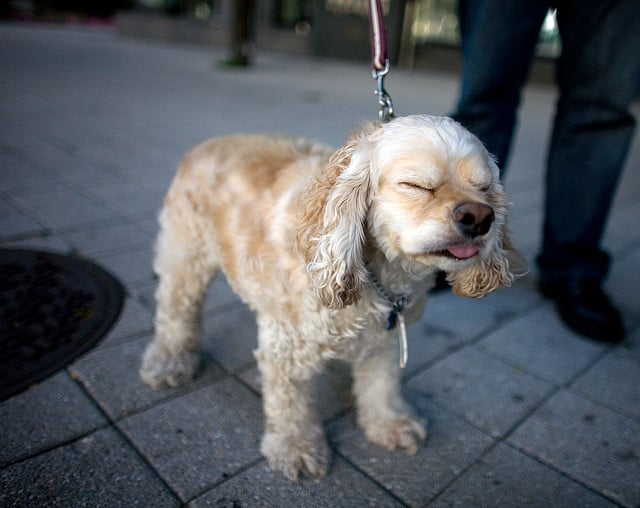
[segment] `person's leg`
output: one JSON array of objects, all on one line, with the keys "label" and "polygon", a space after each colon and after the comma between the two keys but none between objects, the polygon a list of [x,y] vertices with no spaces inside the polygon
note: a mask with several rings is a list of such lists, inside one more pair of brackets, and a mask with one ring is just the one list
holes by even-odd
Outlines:
[{"label": "person's leg", "polygon": [[[538,260],[542,285],[548,289],[555,284],[588,284],[599,288],[608,270],[609,258],[600,245],[616,186],[626,158],[636,123],[629,110],[632,101],[640,91],[640,3],[621,0],[566,0],[560,2],[558,9],[558,23],[563,42],[562,54],[558,61],[557,78],[560,92],[548,158],[543,246]],[[617,319],[610,316],[611,323]]]},{"label": "person's leg", "polygon": [[[549,0],[529,0],[523,3],[510,0],[459,0],[458,15],[460,26],[463,63],[459,96],[455,111],[451,116],[478,137],[497,160],[501,173],[504,178],[516,121],[516,111],[520,101],[521,89],[527,78],[541,26],[549,7]],[[439,291],[449,287],[445,272],[439,272],[433,291]]]},{"label": "person's leg", "polygon": [[516,112],[520,99],[521,88],[526,80],[541,26],[550,3],[544,0],[517,2],[510,0],[460,0],[458,12],[461,26],[462,48],[464,62],[459,100],[453,117],[481,139],[490,152],[496,157],[503,172],[507,161],[516,119]]}]

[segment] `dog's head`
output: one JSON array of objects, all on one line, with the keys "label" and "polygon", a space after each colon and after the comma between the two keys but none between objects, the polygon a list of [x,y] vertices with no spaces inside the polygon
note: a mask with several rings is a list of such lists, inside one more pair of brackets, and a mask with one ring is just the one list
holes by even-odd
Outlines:
[{"label": "dog's head", "polygon": [[501,287],[511,285],[515,270],[522,267],[521,257],[511,246],[506,233],[507,199],[499,179],[499,171],[493,159],[476,137],[450,118],[426,116],[400,117],[387,124],[370,124],[352,136],[346,145],[335,153],[303,203],[303,222],[298,237],[298,246],[305,255],[309,276],[323,303],[331,308],[339,308],[357,301],[362,287],[369,277],[363,254],[367,238],[391,260],[399,259],[418,266],[426,266],[445,271],[456,293],[463,296],[482,297]]}]

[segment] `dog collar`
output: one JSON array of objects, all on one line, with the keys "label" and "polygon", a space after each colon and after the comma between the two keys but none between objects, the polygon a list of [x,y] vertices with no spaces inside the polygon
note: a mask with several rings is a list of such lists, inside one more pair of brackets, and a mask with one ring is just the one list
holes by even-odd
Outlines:
[{"label": "dog collar", "polygon": [[379,296],[391,305],[391,310],[387,317],[387,330],[392,330],[398,327],[398,335],[400,351],[400,367],[405,369],[408,359],[408,349],[406,327],[403,313],[407,306],[408,302],[408,295],[404,294],[396,295],[392,297],[385,289],[379,281],[372,270],[368,269],[371,281]]}]

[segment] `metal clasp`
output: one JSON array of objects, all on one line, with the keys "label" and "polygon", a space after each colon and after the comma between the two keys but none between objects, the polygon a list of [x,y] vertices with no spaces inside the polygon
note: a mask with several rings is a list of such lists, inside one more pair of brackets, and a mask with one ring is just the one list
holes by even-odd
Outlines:
[{"label": "metal clasp", "polygon": [[391,97],[384,88],[384,79],[389,72],[390,64],[388,58],[385,63],[385,68],[381,70],[372,69],[372,77],[377,80],[377,88],[374,93],[378,96],[379,111],[378,115],[381,122],[387,122],[393,118],[394,112],[393,103]]},{"label": "metal clasp", "polygon": [[408,299],[407,295],[403,294],[399,295],[393,303],[393,308],[395,312],[401,313],[405,310],[407,305]]}]

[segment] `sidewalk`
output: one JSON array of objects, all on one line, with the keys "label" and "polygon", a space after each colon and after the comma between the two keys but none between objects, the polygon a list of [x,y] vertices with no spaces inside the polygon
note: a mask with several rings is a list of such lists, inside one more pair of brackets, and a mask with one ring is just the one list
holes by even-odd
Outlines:
[{"label": "sidewalk", "polygon": [[[607,288],[622,310],[629,334],[625,344],[612,348],[584,340],[562,327],[551,305],[537,294],[535,268],[512,288],[475,302],[444,293],[431,298],[422,321],[410,329],[409,364],[404,374],[406,394],[429,424],[429,441],[415,456],[385,452],[367,443],[355,425],[348,384],[331,375],[345,369],[336,363],[321,382],[328,436],[335,456],[328,476],[320,482],[306,479],[294,484],[271,472],[258,451],[263,422],[257,371],[252,353],[257,343],[253,318],[220,277],[212,286],[203,325],[206,366],[201,376],[184,388],[154,392],[137,375],[141,353],[152,334],[153,288],[151,260],[157,210],[184,151],[207,137],[237,132],[278,132],[308,136],[336,146],[364,119],[375,119],[377,103],[368,67],[357,64],[261,53],[253,68],[223,71],[215,65],[226,56],[223,50],[126,39],[107,31],[0,25],[0,246],[29,246],[89,257],[119,277],[129,293],[120,320],[98,347],[50,379],[0,405],[0,506],[214,506],[218,507],[451,506],[640,506],[640,171],[640,135],[636,139],[617,197],[605,241],[615,259]],[[532,262],[539,241],[545,144],[554,98],[554,88],[538,85],[528,89],[517,143],[506,184],[513,203],[511,226],[516,243]],[[393,70],[386,84],[399,114],[449,112],[456,96],[456,75]]]}]

